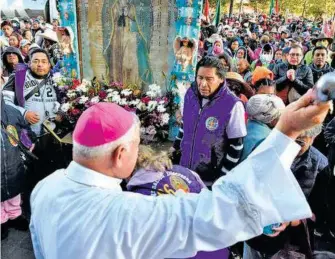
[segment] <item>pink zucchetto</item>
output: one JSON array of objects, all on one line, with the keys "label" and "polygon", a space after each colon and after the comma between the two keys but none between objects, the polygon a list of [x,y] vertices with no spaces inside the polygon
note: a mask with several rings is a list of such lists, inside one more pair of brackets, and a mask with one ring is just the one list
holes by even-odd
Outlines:
[{"label": "pink zucchetto", "polygon": [[127,132],[132,126],[134,122],[134,114],[125,110],[121,107],[115,104],[111,103],[98,103],[89,108],[85,111],[83,113],[78,120],[75,128],[73,134],[73,140],[77,143],[83,146],[90,147],[94,147],[109,143],[117,140],[121,137],[127,133]]}]

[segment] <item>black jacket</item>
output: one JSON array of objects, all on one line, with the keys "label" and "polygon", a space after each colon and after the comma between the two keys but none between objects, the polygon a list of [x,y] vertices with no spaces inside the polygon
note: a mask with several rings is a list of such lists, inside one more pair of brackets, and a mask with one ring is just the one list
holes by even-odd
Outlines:
[{"label": "black jacket", "polygon": [[[328,174],[328,163],[326,157],[316,149],[314,147],[310,147],[310,149],[304,153],[301,157],[297,157],[292,164],[291,169],[306,197],[307,198],[313,212],[318,219],[319,213],[323,213],[320,208],[320,206],[314,206],[317,199],[323,196],[322,192],[319,192],[320,184],[318,184],[317,190],[314,190],[316,180],[319,175],[323,178]],[[247,241],[248,245],[267,256],[269,256],[264,258],[269,258],[280,250],[285,249],[286,243],[293,244],[299,247],[300,252],[305,253],[307,250],[306,242],[307,238],[303,225],[296,227],[289,227],[278,236],[273,238],[263,235],[259,236]],[[311,200],[311,195],[313,189],[313,203]],[[309,228],[313,225],[309,222]],[[323,201],[319,200],[319,204]]]},{"label": "black jacket", "polygon": [[[286,87],[292,88],[292,87],[301,95],[305,94],[309,89],[313,87],[314,84],[312,71],[308,66],[304,65],[298,65],[297,67],[290,65],[286,62],[283,62],[276,65],[273,70],[274,76],[274,78],[276,82],[276,90],[279,91],[283,90]],[[287,77],[287,70],[292,69],[296,70],[296,78],[292,83]]]},{"label": "black jacket", "polygon": [[322,75],[327,74],[325,73],[333,72],[334,70],[327,62],[324,67],[320,69],[315,66],[314,64],[309,65],[309,66],[311,69],[312,70],[314,83],[316,83]]},{"label": "black jacket", "polygon": [[6,104],[2,101],[1,110],[1,202],[2,202],[14,197],[22,192],[22,190],[25,178],[25,167],[23,161],[21,157],[21,151],[19,147],[16,142],[12,140],[7,132],[8,131],[16,138],[22,139],[28,132],[28,136],[33,142],[34,136],[29,126],[25,121],[23,117],[19,111],[13,107]]}]

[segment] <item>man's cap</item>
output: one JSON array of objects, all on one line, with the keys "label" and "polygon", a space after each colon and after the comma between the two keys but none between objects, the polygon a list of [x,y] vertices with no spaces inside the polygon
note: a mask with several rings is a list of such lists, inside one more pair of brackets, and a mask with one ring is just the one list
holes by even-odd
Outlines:
[{"label": "man's cap", "polygon": [[113,103],[97,103],[86,110],[82,114],[78,120],[75,128],[73,134],[73,140],[77,143],[83,146],[90,147],[95,147],[103,145],[117,140],[121,137],[124,136],[133,125],[134,121],[134,114],[125,110],[125,109]]},{"label": "man's cap", "polygon": [[54,42],[58,42],[58,40],[57,33],[51,29],[47,29],[41,34],[39,35],[44,39],[50,40]]},{"label": "man's cap", "polygon": [[263,79],[268,79],[272,80],[274,79],[274,75],[272,71],[264,67],[256,67],[253,73],[252,74],[252,84],[255,85],[256,83],[257,82]]},{"label": "man's cap", "polygon": [[24,47],[29,44],[30,46],[31,44],[32,43],[28,40],[26,39],[22,39],[24,40],[21,40],[20,44],[20,48]]}]

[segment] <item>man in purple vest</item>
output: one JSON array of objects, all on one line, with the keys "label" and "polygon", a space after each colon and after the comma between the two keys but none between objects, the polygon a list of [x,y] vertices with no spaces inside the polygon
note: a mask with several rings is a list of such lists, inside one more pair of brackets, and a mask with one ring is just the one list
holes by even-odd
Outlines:
[{"label": "man in purple vest", "polygon": [[210,185],[219,177],[226,174],[237,165],[241,156],[243,149],[243,139],[246,135],[245,112],[243,104],[229,89],[224,77],[224,69],[219,59],[215,57],[205,57],[197,63],[196,72],[196,80],[188,90],[185,96],[184,102],[183,119],[183,125],[174,144],[174,157],[180,156],[180,165],[184,166],[192,170],[196,171],[205,182]]}]

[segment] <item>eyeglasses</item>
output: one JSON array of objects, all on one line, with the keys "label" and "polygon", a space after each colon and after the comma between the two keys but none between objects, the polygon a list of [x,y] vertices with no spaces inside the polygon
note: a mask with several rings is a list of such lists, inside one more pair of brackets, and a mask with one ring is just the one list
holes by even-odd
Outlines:
[{"label": "eyeglasses", "polygon": [[299,57],[302,55],[298,53],[290,53],[289,55],[292,57]]},{"label": "eyeglasses", "polygon": [[302,140],[298,139],[296,139],[295,142],[302,147],[306,145],[306,142]]}]

